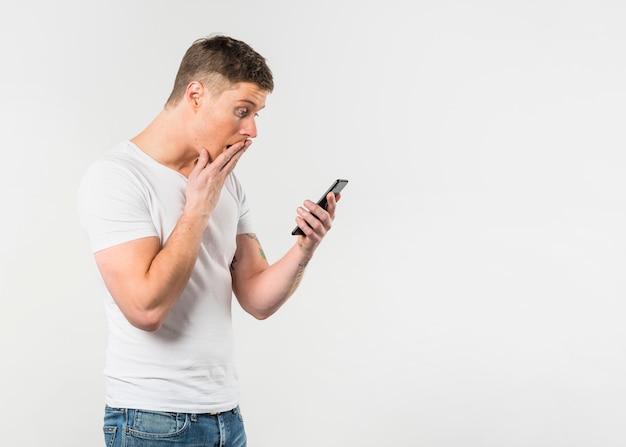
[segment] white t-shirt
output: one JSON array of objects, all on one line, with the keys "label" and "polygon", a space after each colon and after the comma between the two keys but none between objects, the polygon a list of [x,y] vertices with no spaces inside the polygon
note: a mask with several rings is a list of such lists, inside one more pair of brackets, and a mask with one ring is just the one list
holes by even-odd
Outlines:
[{"label": "white t-shirt", "polygon": [[[135,408],[158,411],[201,413],[231,410],[238,405],[239,395],[234,360],[231,312],[232,290],[230,267],[236,248],[236,235],[253,232],[245,195],[235,175],[231,173],[226,180],[218,203],[211,216],[203,238],[198,258],[189,282],[160,329],[154,332],[147,332],[136,328],[127,321],[102,282],[108,321],[109,333],[105,372],[107,405],[119,408]],[[157,162],[127,140],[94,162],[85,173],[79,188],[79,211],[81,223],[86,232],[93,252],[143,237],[157,236],[164,246],[184,209],[187,179],[179,173]]]}]

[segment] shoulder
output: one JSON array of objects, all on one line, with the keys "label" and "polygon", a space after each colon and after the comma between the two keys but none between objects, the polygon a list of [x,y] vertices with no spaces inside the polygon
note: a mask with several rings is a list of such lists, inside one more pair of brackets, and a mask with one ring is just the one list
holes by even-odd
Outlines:
[{"label": "shoulder", "polygon": [[145,195],[145,188],[138,167],[139,162],[126,143],[121,143],[109,151],[103,154],[89,165],[81,178],[78,188],[79,199],[80,203],[100,202],[115,199],[116,201],[125,200],[129,201],[131,196],[141,197]]},{"label": "shoulder", "polygon": [[82,177],[81,182],[81,189],[90,185],[94,187],[115,187],[121,183],[136,181],[139,176],[140,167],[142,163],[141,157],[137,154],[129,140],[121,143],[103,154],[89,165]]}]

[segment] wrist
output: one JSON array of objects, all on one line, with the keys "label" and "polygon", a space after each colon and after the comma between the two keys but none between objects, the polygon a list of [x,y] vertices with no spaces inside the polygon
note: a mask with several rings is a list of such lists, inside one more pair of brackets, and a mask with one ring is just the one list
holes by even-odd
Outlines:
[{"label": "wrist", "polygon": [[300,241],[296,245],[299,254],[298,259],[298,263],[302,266],[306,266],[312,258],[314,253],[315,249],[310,248]]},{"label": "wrist", "polygon": [[178,225],[185,229],[192,232],[202,234],[206,228],[209,220],[209,216],[187,210],[183,210],[183,213],[178,221]]}]

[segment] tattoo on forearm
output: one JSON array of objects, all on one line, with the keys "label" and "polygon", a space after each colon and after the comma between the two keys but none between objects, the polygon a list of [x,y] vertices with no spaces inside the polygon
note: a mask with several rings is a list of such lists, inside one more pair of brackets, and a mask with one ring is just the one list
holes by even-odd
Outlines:
[{"label": "tattoo on forearm", "polygon": [[303,263],[299,263],[297,272],[292,285],[290,292],[290,294],[294,292],[297,288],[302,280],[307,263]]}]

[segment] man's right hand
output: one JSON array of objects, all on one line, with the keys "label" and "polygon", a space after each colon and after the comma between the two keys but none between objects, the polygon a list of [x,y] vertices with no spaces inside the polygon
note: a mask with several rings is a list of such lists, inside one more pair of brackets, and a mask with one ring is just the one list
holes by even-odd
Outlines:
[{"label": "man's right hand", "polygon": [[210,162],[208,153],[205,149],[201,150],[196,165],[188,177],[188,183],[186,191],[186,201],[184,213],[190,213],[190,216],[202,216],[207,222],[219,199],[220,194],[227,176],[232,172],[239,159],[251,144],[252,140],[246,140],[243,142],[235,143],[220,154],[214,161]]}]

